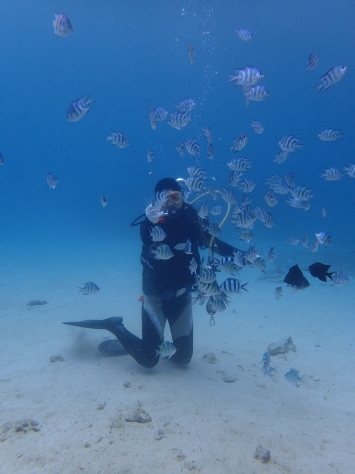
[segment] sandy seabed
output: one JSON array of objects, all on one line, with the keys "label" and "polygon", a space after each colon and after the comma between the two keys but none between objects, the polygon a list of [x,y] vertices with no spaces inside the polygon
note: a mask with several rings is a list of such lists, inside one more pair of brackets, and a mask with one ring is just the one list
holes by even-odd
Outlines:
[{"label": "sandy seabed", "polygon": [[[6,473],[80,473],[133,474],[194,472],[211,473],[353,473],[355,464],[354,341],[354,294],[351,283],[338,289],[312,278],[310,288],[296,292],[284,286],[282,299],[275,301],[274,290],[283,280],[276,272],[265,277],[259,271],[246,269],[240,279],[248,284],[249,292],[232,296],[228,310],[215,316],[216,324],[211,326],[204,306],[194,306],[195,351],[191,364],[184,369],[164,359],[152,370],[143,369],[129,356],[107,358],[99,355],[97,345],[104,340],[112,338],[111,333],[63,326],[62,322],[122,315],[127,329],[140,335],[140,267],[138,261],[129,272],[122,270],[130,267],[110,258],[108,253],[96,259],[86,253],[61,259],[53,268],[49,258],[43,266],[30,259],[4,262],[1,283],[0,322],[1,326],[0,471]],[[269,342],[278,342],[290,335],[297,349],[271,358],[277,371],[272,378],[263,374],[260,362]],[[97,295],[83,296],[77,292],[79,285],[91,279],[102,289]],[[298,387],[288,385],[284,375],[293,366],[305,377]],[[263,463],[254,457],[257,445],[270,451],[270,461]],[[49,304],[28,306],[28,302],[35,299],[44,300]],[[211,363],[202,356],[209,353],[215,354],[216,362]],[[52,355],[59,355],[64,359],[50,362]],[[125,421],[138,414],[138,421]]]}]

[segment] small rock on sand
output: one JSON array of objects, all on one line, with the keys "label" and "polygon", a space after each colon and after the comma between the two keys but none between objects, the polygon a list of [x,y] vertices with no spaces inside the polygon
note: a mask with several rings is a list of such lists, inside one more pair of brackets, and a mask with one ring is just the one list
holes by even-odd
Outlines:
[{"label": "small rock on sand", "polygon": [[38,306],[48,304],[48,302],[44,300],[31,300],[26,306],[32,307],[34,306]]},{"label": "small rock on sand", "polygon": [[259,444],[256,448],[256,449],[254,457],[264,463],[268,462],[270,459],[270,450],[265,449],[260,445]]},{"label": "small rock on sand", "polygon": [[296,352],[296,347],[293,342],[291,336],[290,336],[283,339],[278,343],[270,343],[267,347],[267,349],[270,355],[273,356],[281,354],[284,354],[290,351],[292,351]]},{"label": "small rock on sand", "polygon": [[64,361],[63,355],[62,357],[59,353],[59,355],[54,355],[50,356],[50,362],[53,363],[59,361]]},{"label": "small rock on sand", "polygon": [[207,362],[212,364],[216,364],[217,363],[217,359],[214,353],[210,352],[212,353],[206,353],[203,357],[203,359]]}]

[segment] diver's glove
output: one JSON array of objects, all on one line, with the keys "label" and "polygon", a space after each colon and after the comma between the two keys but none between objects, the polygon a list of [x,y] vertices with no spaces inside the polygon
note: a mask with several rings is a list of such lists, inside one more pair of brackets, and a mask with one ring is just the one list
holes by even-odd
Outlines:
[{"label": "diver's glove", "polygon": [[160,218],[164,215],[164,212],[159,209],[154,208],[151,203],[146,209],[145,212],[146,217],[150,220],[149,221],[153,223],[153,224],[157,224],[158,223]]}]

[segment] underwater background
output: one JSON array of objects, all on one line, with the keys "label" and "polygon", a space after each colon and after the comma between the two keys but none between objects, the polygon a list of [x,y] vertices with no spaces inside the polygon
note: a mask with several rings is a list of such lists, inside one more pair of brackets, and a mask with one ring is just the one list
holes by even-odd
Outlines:
[{"label": "underwater background", "polygon": [[[155,181],[166,176],[187,178],[187,167],[197,163],[188,153],[182,159],[174,147],[194,136],[202,146],[199,163],[209,176],[208,184],[228,186],[229,170],[226,164],[233,156],[228,148],[237,134],[244,131],[250,138],[247,147],[240,153],[253,161],[253,169],[246,174],[257,184],[251,195],[254,205],[266,207],[263,196],[268,190],[265,181],[269,175],[295,173],[297,183],[310,187],[315,195],[308,211],[289,208],[283,195],[273,213],[276,227],[254,229],[257,244],[269,239],[276,247],[292,236],[327,231],[333,236],[334,246],[327,251],[353,256],[354,209],[352,205],[355,181],[346,175],[339,181],[327,182],[319,177],[324,168],[335,167],[340,169],[354,160],[353,82],[352,78],[355,5],[349,1],[225,1],[221,2],[205,1],[108,1],[32,2],[3,0],[0,92],[1,113],[0,148],[5,164],[0,170],[2,258],[40,246],[44,252],[52,247],[80,248],[94,242],[104,246],[107,241],[116,243],[119,250],[134,243],[131,258],[138,260],[139,236],[128,224],[142,213],[151,199]],[[271,93],[264,102],[251,102],[247,109],[240,89],[227,82],[234,70],[249,65],[257,66],[265,76],[262,82]],[[172,114],[177,103],[192,97],[197,103],[188,126],[179,131],[162,121],[154,132],[149,125],[149,105],[163,107]],[[274,163],[279,141],[285,134],[300,137],[305,146],[280,165]],[[348,70],[343,79],[328,90],[319,92],[314,88],[319,77],[335,65],[346,65]],[[66,111],[70,103],[82,96],[86,98],[91,94],[94,102],[89,113],[76,123],[66,121]],[[53,12],[66,12],[75,31],[68,37],[53,35]],[[126,149],[118,149],[105,140],[111,130],[123,132],[131,143]],[[205,139],[201,130],[207,124],[213,132],[216,158],[207,160]],[[333,143],[320,141],[316,134],[327,128],[339,129],[345,138]],[[306,71],[306,60],[311,52],[319,56],[319,64],[315,71]],[[240,41],[234,29],[248,28],[254,37],[248,42]],[[49,189],[45,179],[47,171],[60,179],[56,189]],[[256,135],[250,126],[251,120],[259,120],[266,128],[262,135]],[[236,234],[229,224],[223,229],[229,241],[236,244]],[[194,49],[194,65],[190,64],[187,50],[191,43]],[[152,164],[146,161],[148,149],[154,149],[155,155]],[[109,204],[104,208],[99,204],[103,192]],[[321,207],[327,208],[326,220],[321,214]]]},{"label": "underwater background", "polygon": [[[3,161],[0,171],[0,470],[30,474],[40,472],[136,474],[199,471],[206,473],[352,473],[354,464],[354,316],[354,273],[355,180],[343,170],[354,162],[354,137],[355,3],[349,0],[218,0],[83,1],[1,0],[0,21],[0,151]],[[265,274],[256,268],[244,268],[239,277],[249,291],[232,295],[228,309],[217,316],[213,328],[204,306],[194,305],[194,356],[187,370],[181,370],[162,360],[152,372],[139,367],[131,357],[99,357],[97,347],[109,333],[62,326],[62,322],[123,315],[125,327],[140,336],[141,273],[139,227],[129,226],[151,202],[155,183],[163,177],[188,178],[188,166],[200,165],[207,173],[206,185],[231,188],[241,201],[242,191],[229,185],[228,161],[241,154],[251,160],[254,166],[244,174],[257,185],[249,195],[253,204],[271,212],[275,224],[271,229],[256,221],[252,243],[242,242],[228,219],[219,238],[243,250],[254,244],[264,260],[274,246],[275,263],[267,261]],[[272,175],[284,176],[294,173],[297,185],[309,187],[314,195],[309,211],[292,208],[286,201],[292,196],[277,194],[278,207],[269,209],[264,198],[269,189],[265,181]],[[341,270],[350,278],[347,285],[336,287],[305,274],[312,284],[302,292],[285,287],[283,279],[290,267],[298,264],[304,273],[316,261],[331,265],[330,271]],[[247,105],[241,89],[228,82],[230,74],[249,65],[258,68],[265,76],[260,83],[271,93],[266,100]],[[272,358],[278,371],[269,378],[259,367],[268,345],[291,335],[297,350]],[[185,98],[197,101],[189,124],[180,131],[170,127],[167,120]],[[311,243],[320,232],[330,233],[333,244],[313,254],[301,245],[288,245],[289,238],[307,236]],[[298,137],[303,145],[280,164],[274,162],[282,136]],[[146,425],[122,421],[121,410],[142,404],[153,420]],[[68,106],[81,97],[93,99],[90,111],[75,123],[66,120]],[[348,68],[344,77],[327,90],[317,91],[318,79],[340,64]],[[54,13],[66,13],[74,31],[64,38],[53,33]],[[179,154],[175,147],[194,137],[201,146],[200,158]],[[169,116],[151,129],[149,107],[167,109]],[[121,150],[106,140],[113,131],[123,133],[131,144]],[[271,450],[271,461],[264,465],[253,457],[258,443]],[[246,147],[234,155],[229,149],[239,132],[250,137]],[[201,129],[207,126],[211,129],[216,157],[208,160],[206,139]],[[224,212],[210,221],[220,223],[228,209],[225,202],[206,197],[195,204],[221,205]],[[343,138],[333,142],[321,141],[317,135],[326,129],[339,130]],[[284,376],[294,366],[305,383],[289,387]],[[16,432],[16,421],[35,419],[39,430]],[[327,181],[319,176],[332,166],[344,173],[340,180]],[[83,296],[78,289],[91,280],[101,289],[96,295]],[[307,59],[312,52],[320,58],[316,70],[307,71]],[[235,29],[251,30],[252,39],[246,42],[237,37]],[[47,172],[59,179],[54,190],[46,183]],[[266,128],[259,136],[250,125],[255,119]],[[275,300],[275,286],[284,285],[283,298]],[[149,148],[156,154],[150,164],[146,158]],[[100,203],[104,193],[108,201],[105,207]],[[33,299],[46,304],[31,306]],[[193,65],[188,55],[193,45]]]}]

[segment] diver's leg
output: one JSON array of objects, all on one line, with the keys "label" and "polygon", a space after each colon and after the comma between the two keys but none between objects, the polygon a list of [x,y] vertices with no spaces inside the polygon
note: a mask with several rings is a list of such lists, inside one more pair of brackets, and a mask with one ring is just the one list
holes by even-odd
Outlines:
[{"label": "diver's leg", "polygon": [[142,340],[132,334],[124,327],[119,330],[117,334],[118,339],[124,347],[136,361],[138,363],[144,367],[151,368],[155,366],[159,361],[156,351],[157,347],[164,341],[164,329],[166,320],[161,307],[161,301],[159,297],[150,295],[145,295],[143,298],[142,309]]},{"label": "diver's leg", "polygon": [[180,364],[188,364],[191,360],[193,352],[193,327],[192,306],[191,293],[186,293],[178,297],[170,300],[163,309],[168,318],[174,345],[177,349],[175,354],[171,358],[172,361]]},{"label": "diver's leg", "polygon": [[163,340],[163,336],[165,324],[165,317],[161,309],[160,298],[152,296],[144,296],[142,308],[142,332],[143,338],[141,339],[130,332],[123,326],[123,317],[115,317],[102,320],[88,320],[77,322],[66,322],[62,324],[66,324],[79,327],[97,329],[105,329],[114,334],[122,345],[133,358],[142,366],[148,368],[154,367],[159,361],[155,351]]}]

